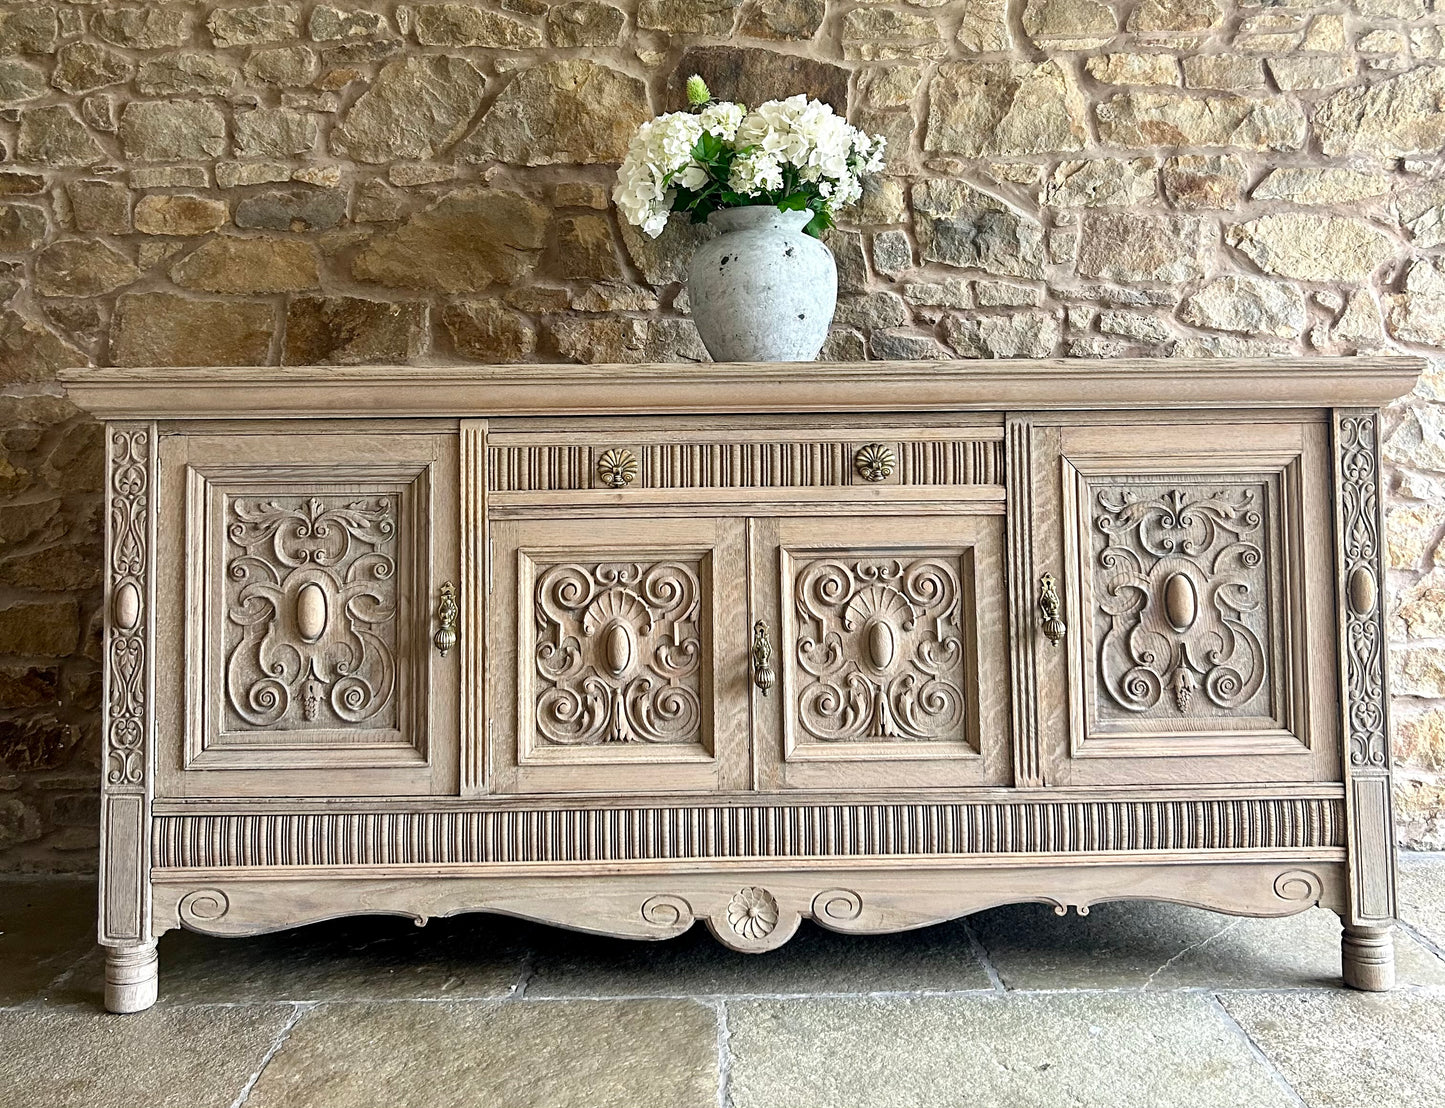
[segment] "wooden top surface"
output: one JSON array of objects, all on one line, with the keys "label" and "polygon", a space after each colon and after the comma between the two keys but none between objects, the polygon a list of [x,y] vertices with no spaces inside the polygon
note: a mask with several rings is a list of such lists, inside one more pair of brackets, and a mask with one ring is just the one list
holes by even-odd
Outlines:
[{"label": "wooden top surface", "polygon": [[86,369],[60,375],[72,401],[104,419],[170,419],[575,416],[623,414],[799,413],[1098,410],[1224,408],[1378,407],[1411,391],[1426,362],[1418,358],[1321,358],[1304,359],[1218,360],[1170,359],[1078,359],[900,362],[619,365],[531,364],[505,365]]}]

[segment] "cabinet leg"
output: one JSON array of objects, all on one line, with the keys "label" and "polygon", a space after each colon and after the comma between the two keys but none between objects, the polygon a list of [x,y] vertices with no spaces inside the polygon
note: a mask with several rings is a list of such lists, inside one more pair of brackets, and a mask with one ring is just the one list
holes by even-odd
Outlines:
[{"label": "cabinet leg", "polygon": [[107,1010],[114,1013],[136,1013],[150,1008],[156,1002],[158,990],[158,967],[157,944],[152,942],[128,946],[106,946],[105,987],[104,1002]]},{"label": "cabinet leg", "polygon": [[1392,926],[1374,927],[1345,925],[1342,934],[1342,972],[1344,983],[1348,986],[1365,991],[1389,991],[1395,984],[1394,955],[1394,935]]}]

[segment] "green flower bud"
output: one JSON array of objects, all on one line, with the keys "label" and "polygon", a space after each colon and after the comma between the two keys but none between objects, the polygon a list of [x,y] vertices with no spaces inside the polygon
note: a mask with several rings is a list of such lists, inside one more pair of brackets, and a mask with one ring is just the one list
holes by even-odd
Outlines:
[{"label": "green flower bud", "polygon": [[695,73],[686,80],[686,94],[689,105],[695,107],[707,104],[712,98],[709,90],[703,79]]}]

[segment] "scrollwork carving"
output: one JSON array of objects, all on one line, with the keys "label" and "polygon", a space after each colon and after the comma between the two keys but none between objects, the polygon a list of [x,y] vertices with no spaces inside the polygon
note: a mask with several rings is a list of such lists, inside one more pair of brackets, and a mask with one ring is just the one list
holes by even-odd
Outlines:
[{"label": "scrollwork carving", "polygon": [[693,915],[692,907],[684,898],[671,894],[657,894],[647,899],[641,906],[641,917],[649,923],[665,929],[672,929],[691,922]]},{"label": "scrollwork carving", "polygon": [[1340,419],[1337,439],[1340,527],[1341,575],[1346,584],[1348,602],[1344,611],[1344,643],[1349,753],[1352,766],[1384,769],[1388,764],[1384,667],[1384,637],[1378,605],[1379,537],[1378,466],[1376,455],[1377,416],[1368,414]]},{"label": "scrollwork carving", "polygon": [[703,646],[698,623],[703,570],[700,562],[608,562],[553,565],[541,573],[535,585],[536,628],[535,666],[539,684],[536,700],[537,729],[548,743],[572,746],[620,742],[699,743],[703,734],[700,674]]},{"label": "scrollwork carving", "polygon": [[114,427],[110,431],[108,485],[109,542],[108,573],[111,602],[111,617],[107,647],[106,778],[108,785],[142,785],[145,770],[146,704],[148,658],[146,637],[148,578],[152,555],[150,529],[150,462],[153,443],[149,430]]},{"label": "scrollwork carving", "polygon": [[893,558],[824,558],[800,563],[793,588],[799,628],[795,648],[800,675],[795,698],[798,725],[812,738],[823,741],[935,741],[959,738],[965,725],[965,664],[960,607],[960,570],[956,561],[930,557],[909,561]]},{"label": "scrollwork carving", "polygon": [[815,896],[812,905],[812,914],[814,919],[822,923],[842,923],[856,920],[861,917],[863,905],[861,896],[853,890],[835,888],[822,891]]},{"label": "scrollwork carving", "polygon": [[1094,560],[1093,569],[1098,673],[1106,696],[1100,710],[1108,715],[1111,706],[1129,715],[1155,717],[1232,714],[1268,714],[1269,585],[1265,531],[1268,485],[1255,481],[1230,485],[1179,482],[1167,485],[1117,484],[1093,489]]},{"label": "scrollwork carving", "polygon": [[333,495],[265,499],[229,498],[226,509],[225,628],[227,727],[232,730],[394,725],[397,636],[397,515],[393,496],[358,499]]},{"label": "scrollwork carving", "polygon": [[1311,871],[1298,869],[1284,872],[1278,875],[1273,884],[1274,893],[1281,899],[1292,902],[1316,903],[1322,895],[1323,885],[1319,876]]},{"label": "scrollwork carving", "polygon": [[226,915],[230,907],[229,899],[223,891],[215,889],[202,889],[189,892],[179,901],[178,910],[180,918],[184,922],[205,924],[220,919]]}]

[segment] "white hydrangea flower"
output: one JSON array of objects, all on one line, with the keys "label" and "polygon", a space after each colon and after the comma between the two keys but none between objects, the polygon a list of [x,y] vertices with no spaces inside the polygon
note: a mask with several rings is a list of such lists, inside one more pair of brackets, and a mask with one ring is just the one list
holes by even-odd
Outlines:
[{"label": "white hydrangea flower", "polygon": [[729,102],[710,104],[697,113],[669,113],[642,126],[630,145],[612,195],[624,217],[654,238],[662,232],[679,188],[699,192],[709,185],[708,167],[693,161],[692,150],[704,133],[714,136],[738,154],[732,159],[728,185],[734,191],[748,197],[780,192],[789,181],[819,200],[830,215],[862,197],[861,175],[883,169],[884,140],[853,128],[827,104],[801,95],[769,101],[749,112],[740,104]]},{"label": "white hydrangea flower", "polygon": [[777,158],[764,150],[755,150],[733,160],[728,185],[735,192],[750,196],[779,189],[783,186],[782,168]]},{"label": "white hydrangea flower", "polygon": [[676,191],[670,184],[669,176],[689,168],[693,148],[702,132],[702,123],[698,117],[686,112],[675,112],[661,116],[642,125],[632,140],[618,174],[618,182],[613,191],[614,202],[627,220],[640,227],[652,238],[662,233]]},{"label": "white hydrangea flower", "polygon": [[702,130],[726,141],[732,141],[745,115],[744,105],[732,102],[719,102],[706,107],[698,116]]},{"label": "white hydrangea flower", "polygon": [[696,191],[705,185],[709,177],[703,166],[693,162],[688,165],[673,178],[673,183],[680,188]]}]

